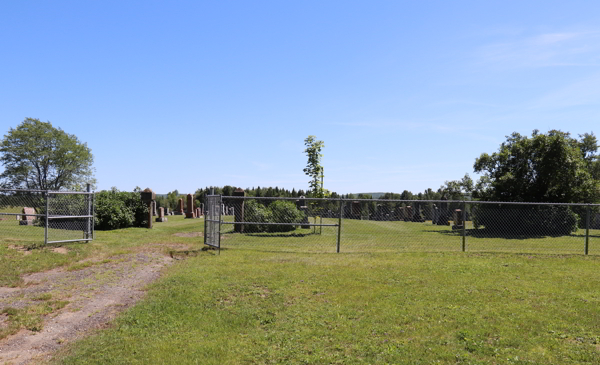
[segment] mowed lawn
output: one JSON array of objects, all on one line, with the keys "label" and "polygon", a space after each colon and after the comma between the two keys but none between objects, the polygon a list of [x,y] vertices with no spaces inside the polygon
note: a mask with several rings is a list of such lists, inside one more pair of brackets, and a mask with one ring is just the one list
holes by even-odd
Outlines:
[{"label": "mowed lawn", "polygon": [[[344,221],[341,254],[335,254],[336,228],[324,228],[322,235],[311,234],[311,230],[297,230],[292,237],[272,234],[225,234],[222,239],[223,251],[199,251],[185,255],[175,255],[182,260],[169,268],[164,277],[150,287],[146,299],[120,316],[113,325],[84,340],[70,345],[52,361],[57,364],[222,364],[257,363],[324,364],[383,363],[416,364],[599,364],[600,357],[600,256],[533,254],[470,251],[462,253],[460,239],[452,233],[435,232],[441,228],[404,222],[378,222]],[[94,244],[101,245],[104,237],[117,247],[120,239],[130,247],[135,241],[156,243],[170,241],[177,230],[195,231],[200,221],[169,217],[170,222],[156,226],[152,233],[134,229],[102,233]],[[421,245],[452,245],[453,251],[411,252],[410,240],[412,236]],[[553,241],[560,248],[575,240],[579,248],[584,247],[580,236],[559,238],[537,238],[535,245]],[[497,247],[516,247],[530,240],[502,240]],[[490,239],[467,237],[470,246]],[[378,242],[386,242],[380,250],[365,250]],[[365,232],[367,222],[384,228]],[[389,231],[398,231],[396,239]],[[405,248],[394,250],[394,244]]]}]

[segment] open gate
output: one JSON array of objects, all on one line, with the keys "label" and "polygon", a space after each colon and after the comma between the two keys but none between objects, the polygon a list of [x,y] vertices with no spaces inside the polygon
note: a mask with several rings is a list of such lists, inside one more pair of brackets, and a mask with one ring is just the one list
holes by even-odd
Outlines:
[{"label": "open gate", "polygon": [[206,197],[205,221],[204,238],[204,242],[206,245],[220,249],[220,237],[221,215],[221,195],[210,195]]}]

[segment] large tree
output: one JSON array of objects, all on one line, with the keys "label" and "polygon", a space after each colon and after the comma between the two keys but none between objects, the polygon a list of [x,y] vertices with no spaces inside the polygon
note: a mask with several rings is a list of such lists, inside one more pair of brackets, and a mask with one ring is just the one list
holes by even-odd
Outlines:
[{"label": "large tree", "polygon": [[551,129],[546,135],[534,129],[531,137],[523,136],[516,132],[509,136],[500,146],[499,150],[490,155],[484,152],[475,162],[474,171],[483,174],[475,189],[477,197],[490,201],[533,202],[581,203],[592,203],[597,201],[600,196],[600,182],[593,177],[591,166],[598,148],[595,137],[591,134],[582,135],[580,140],[571,137],[569,133]]},{"label": "large tree", "polygon": [[38,119],[27,118],[15,128],[11,128],[0,144],[0,162],[5,166],[0,178],[3,187],[48,190],[59,190],[67,188],[71,189],[85,184],[95,182],[93,175],[93,156],[86,143],[80,142],[76,136],[54,127],[50,122],[42,122]]},{"label": "large tree", "polygon": [[[553,129],[546,134],[534,130],[531,137],[523,136],[517,133],[507,136],[507,140],[501,144],[499,150],[491,155],[485,153],[475,160],[474,171],[484,174],[475,187],[474,196],[486,201],[576,203],[596,203],[600,196],[600,181],[594,178],[591,169],[598,147],[593,134],[586,134],[577,140],[568,133]],[[477,208],[473,219],[476,226],[483,226],[486,230],[504,234],[513,234],[564,235],[569,234],[585,223],[584,217],[587,213],[584,207],[520,205],[484,205]]]}]

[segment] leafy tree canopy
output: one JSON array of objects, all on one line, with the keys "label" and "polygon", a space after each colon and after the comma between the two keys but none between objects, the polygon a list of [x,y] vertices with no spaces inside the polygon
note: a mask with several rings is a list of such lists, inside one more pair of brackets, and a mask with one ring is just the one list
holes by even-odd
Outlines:
[{"label": "leafy tree canopy", "polygon": [[569,133],[551,129],[546,135],[534,129],[531,137],[523,136],[516,132],[509,136],[500,146],[499,150],[491,155],[484,153],[475,161],[474,168],[475,172],[484,174],[475,186],[474,195],[482,200],[495,201],[532,202],[578,202],[589,203],[598,201],[600,194],[600,181],[593,176],[593,167],[597,160],[596,153],[598,149],[596,138],[593,134],[582,135],[579,140],[571,137]]},{"label": "leafy tree canopy", "polygon": [[91,151],[85,143],[81,143],[75,135],[68,134],[61,129],[54,128],[50,122],[42,122],[37,119],[27,118],[15,128],[11,128],[0,144],[0,161],[4,166],[4,170],[0,177],[3,187],[49,190],[73,189],[86,183],[95,183],[93,176],[93,157]]}]

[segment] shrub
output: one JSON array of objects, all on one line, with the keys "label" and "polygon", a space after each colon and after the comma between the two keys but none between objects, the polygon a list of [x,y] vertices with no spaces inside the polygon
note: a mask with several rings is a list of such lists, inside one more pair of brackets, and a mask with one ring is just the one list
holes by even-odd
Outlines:
[{"label": "shrub", "polygon": [[[253,222],[268,223],[272,221],[272,214],[271,210],[259,203],[255,200],[247,200],[244,204],[244,220],[248,222]],[[247,225],[244,227],[244,231],[250,233],[259,232],[263,232],[267,231],[269,226],[267,225],[251,224],[253,225]]]},{"label": "shrub", "polygon": [[[298,223],[302,221],[304,217],[304,213],[296,208],[296,206],[293,202],[289,201],[276,201],[272,203],[268,207],[272,213],[273,223]],[[289,225],[269,225],[269,232],[286,232],[295,230],[297,226]]]},{"label": "shrub", "polygon": [[[271,223],[300,223],[304,217],[304,213],[298,210],[293,202],[289,201],[274,201],[269,206],[265,206],[255,200],[246,200],[244,208],[244,220],[248,222]],[[249,233],[262,232],[287,232],[295,230],[297,226],[289,225],[266,225],[257,224],[253,225],[246,225],[244,231]]]},{"label": "shrub", "polygon": [[579,217],[570,207],[564,206],[509,205],[495,204],[482,204],[473,209],[473,223],[476,228],[482,227],[489,232],[504,236],[519,235],[536,235],[545,236],[568,235],[577,230],[579,221]]},{"label": "shrub", "polygon": [[95,194],[95,229],[102,230],[110,230],[131,227],[144,227],[147,223],[148,208],[141,200],[140,193],[122,192],[114,189],[110,191],[102,191]]}]

